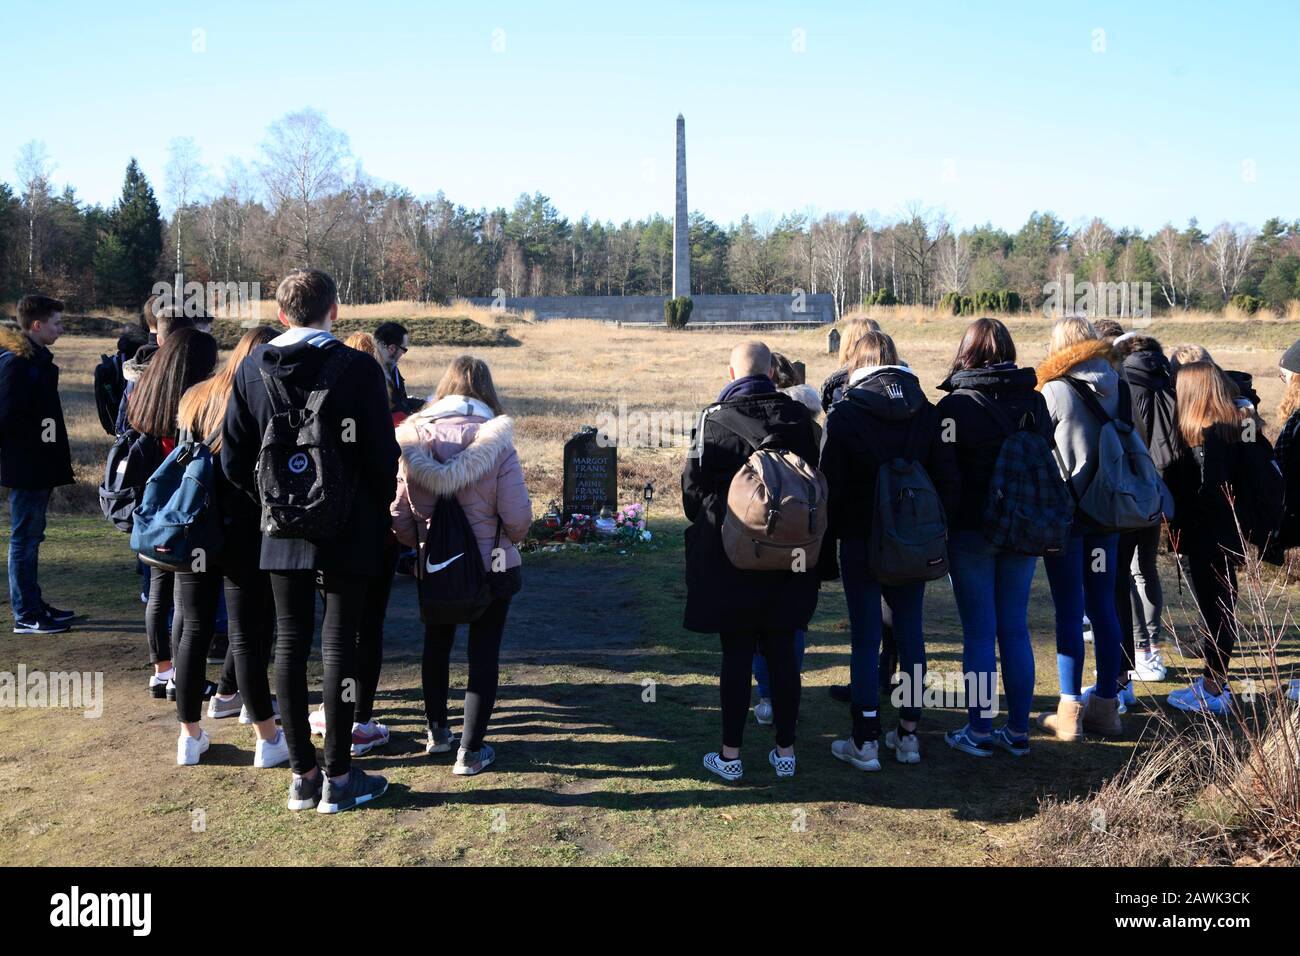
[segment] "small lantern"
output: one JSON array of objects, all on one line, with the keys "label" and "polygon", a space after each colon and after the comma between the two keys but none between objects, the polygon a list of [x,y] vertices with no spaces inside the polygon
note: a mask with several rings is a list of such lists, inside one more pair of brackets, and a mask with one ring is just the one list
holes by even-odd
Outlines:
[{"label": "small lantern", "polygon": [[644,487],[643,491],[643,495],[646,511],[648,512],[653,500],[655,491],[653,482],[649,480]]}]

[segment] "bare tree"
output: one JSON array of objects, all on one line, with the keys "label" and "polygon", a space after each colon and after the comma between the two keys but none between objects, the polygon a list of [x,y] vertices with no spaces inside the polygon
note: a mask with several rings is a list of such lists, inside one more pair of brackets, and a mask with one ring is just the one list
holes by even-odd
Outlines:
[{"label": "bare tree", "polygon": [[820,271],[825,277],[834,300],[836,318],[843,316],[848,287],[850,271],[858,236],[856,218],[840,213],[827,215],[811,227],[811,240],[814,256]]},{"label": "bare tree", "polygon": [[343,210],[343,204],[333,204],[332,208],[324,201],[344,190],[344,165],[351,152],[347,135],[328,124],[323,115],[315,110],[306,109],[285,116],[271,125],[262,147],[260,170],[268,191],[274,213],[288,221],[292,240],[298,247],[302,264],[311,265],[321,243],[331,232]]},{"label": "bare tree", "polygon": [[932,277],[934,269],[934,251],[939,242],[948,235],[949,227],[943,214],[923,208],[919,203],[913,202],[906,207],[903,219],[896,228],[897,247],[909,269],[910,278],[914,281],[915,301],[920,304],[929,304]]},{"label": "bare tree", "polygon": [[54,167],[44,142],[32,140],[20,147],[15,164],[15,170],[22,186],[28,221],[28,277],[29,283],[34,281],[35,266],[36,228],[41,211],[49,198],[50,180]]},{"label": "bare tree", "polygon": [[167,193],[174,207],[173,218],[173,230],[175,234],[175,267],[177,276],[183,274],[182,235],[181,216],[197,198],[197,194],[206,176],[206,171],[201,161],[200,150],[192,137],[178,137],[171,140],[168,147],[169,157],[165,170]]},{"label": "bare tree", "polygon": [[1233,226],[1224,221],[1211,233],[1206,244],[1205,253],[1220,289],[1225,305],[1235,292],[1249,263],[1258,233],[1246,225]]},{"label": "bare tree", "polygon": [[962,243],[961,233],[955,233],[938,244],[937,267],[937,281],[942,292],[965,292],[969,281],[971,264],[969,246]]},{"label": "bare tree", "polygon": [[1151,244],[1159,266],[1158,275],[1162,294],[1170,308],[1176,307],[1178,300],[1177,285],[1180,268],[1181,237],[1171,223],[1166,225],[1154,236]]}]

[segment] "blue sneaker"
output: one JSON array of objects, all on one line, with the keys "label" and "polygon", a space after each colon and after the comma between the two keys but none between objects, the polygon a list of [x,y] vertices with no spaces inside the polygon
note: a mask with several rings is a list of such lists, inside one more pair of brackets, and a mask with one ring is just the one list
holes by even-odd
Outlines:
[{"label": "blue sneaker", "polygon": [[945,741],[952,748],[976,757],[991,757],[994,750],[993,735],[982,738],[974,737],[968,725],[956,731],[950,731],[945,734]]},{"label": "blue sneaker", "polygon": [[997,747],[1006,751],[1014,756],[1019,757],[1028,755],[1030,751],[1028,735],[1017,737],[1012,735],[1005,725],[994,730],[992,737],[992,743]]},{"label": "blue sneaker", "polygon": [[1185,712],[1196,713],[1204,713],[1220,716],[1228,714],[1232,707],[1231,692],[1226,686],[1218,696],[1207,694],[1204,685],[1204,678],[1200,677],[1193,682],[1190,687],[1169,693],[1168,703],[1175,708]]}]

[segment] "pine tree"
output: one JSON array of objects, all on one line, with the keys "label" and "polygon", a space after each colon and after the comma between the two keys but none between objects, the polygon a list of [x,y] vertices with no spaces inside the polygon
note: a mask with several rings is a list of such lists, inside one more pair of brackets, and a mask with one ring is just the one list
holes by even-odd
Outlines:
[{"label": "pine tree", "polygon": [[162,225],[159,206],[151,186],[133,157],[128,164],[121,198],[113,210],[110,229],[117,246],[104,252],[104,266],[112,265],[114,291],[122,297],[121,305],[139,306],[150,294],[163,248]]}]

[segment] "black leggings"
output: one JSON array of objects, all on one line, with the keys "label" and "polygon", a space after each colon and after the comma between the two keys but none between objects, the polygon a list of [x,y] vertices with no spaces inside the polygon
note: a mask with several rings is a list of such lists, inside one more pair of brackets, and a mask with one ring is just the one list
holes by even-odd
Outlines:
[{"label": "black leggings", "polygon": [[[217,608],[223,580],[220,570],[200,572],[175,572],[177,603],[173,618],[182,621],[182,631],[176,654],[176,699],[178,719],[190,724],[201,720],[207,657],[212,641]],[[216,692],[225,695],[233,694],[238,688],[233,656],[228,647]]]},{"label": "black leggings", "polygon": [[[275,675],[283,729],[290,752],[290,766],[295,775],[309,773],[317,764],[315,747],[312,743],[308,721],[307,661],[314,638],[317,592],[316,571],[272,571],[270,575],[278,626]],[[327,726],[325,745],[325,771],[331,778],[349,773],[351,760],[351,736],[357,685],[357,633],[368,578],[358,575],[322,573],[325,608],[322,625],[323,697]]]},{"label": "black leggings", "polygon": [[761,651],[768,663],[776,742],[781,747],[793,746],[800,698],[800,676],[795,653],[794,630],[762,628],[751,630],[721,633],[722,655],[720,690],[724,746],[740,748],[750,700],[752,662],[755,651]]},{"label": "black leggings", "polygon": [[[477,620],[468,625],[469,635],[467,648],[468,673],[461,747],[470,752],[480,749],[495,702],[498,684],[500,646],[510,602],[510,597],[495,599]],[[449,683],[449,661],[457,625],[426,621],[422,669],[422,680],[427,722],[447,727],[447,699]]]},{"label": "black leggings", "polygon": [[1235,645],[1237,582],[1235,569],[1221,548],[1213,555],[1196,551],[1188,552],[1188,571],[1195,597],[1208,633],[1203,642],[1204,676],[1218,683],[1224,683],[1228,677],[1230,660]]},{"label": "black leggings", "polygon": [[271,658],[274,633],[275,613],[269,574],[257,568],[257,556],[251,563],[225,569],[225,592],[228,615],[229,648],[244,702],[255,722],[273,718],[272,700],[267,671]]},{"label": "black leggings", "polygon": [[[181,638],[182,618],[180,614],[172,613],[176,598],[175,574],[145,564],[145,572],[148,576],[148,599],[145,611],[145,626],[151,662],[155,664],[164,660],[173,660]],[[169,613],[172,617],[170,629],[168,621]]]},{"label": "black leggings", "polygon": [[365,597],[357,637],[357,664],[359,684],[354,720],[359,723],[367,723],[373,718],[373,706],[382,667],[384,624],[396,566],[400,551],[395,545],[385,549],[379,576],[367,580]]}]

